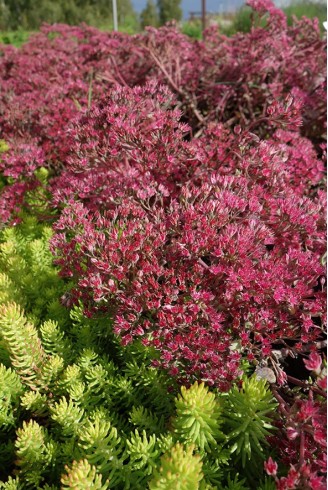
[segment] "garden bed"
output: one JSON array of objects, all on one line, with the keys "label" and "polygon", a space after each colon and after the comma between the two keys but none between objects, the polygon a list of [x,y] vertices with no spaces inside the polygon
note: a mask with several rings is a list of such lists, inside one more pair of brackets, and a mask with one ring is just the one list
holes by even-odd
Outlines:
[{"label": "garden bed", "polygon": [[88,26],[46,25],[19,48],[0,45],[1,200],[0,271],[0,488],[7,489],[204,489],[326,489],[325,413],[326,409],[325,298],[325,183],[326,71],[325,42],[316,21],[303,18],[288,26],[285,15],[267,0],[248,2],[264,20],[248,33],[225,37],[213,27],[207,30],[202,41],[192,40],[173,27],[148,28],[140,34],[104,33]]}]

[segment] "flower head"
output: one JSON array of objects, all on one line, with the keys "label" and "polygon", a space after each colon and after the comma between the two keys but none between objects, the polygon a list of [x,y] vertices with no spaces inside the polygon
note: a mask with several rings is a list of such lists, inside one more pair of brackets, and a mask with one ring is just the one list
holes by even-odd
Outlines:
[{"label": "flower head", "polygon": [[264,461],[264,468],[266,472],[269,476],[276,476],[278,468],[278,464],[270,457],[269,458],[265,463]]},{"label": "flower head", "polygon": [[314,372],[317,375],[319,375],[321,371],[322,360],[320,356],[317,352],[312,352],[309,357],[309,359],[304,359],[304,363],[306,368],[310,371]]}]

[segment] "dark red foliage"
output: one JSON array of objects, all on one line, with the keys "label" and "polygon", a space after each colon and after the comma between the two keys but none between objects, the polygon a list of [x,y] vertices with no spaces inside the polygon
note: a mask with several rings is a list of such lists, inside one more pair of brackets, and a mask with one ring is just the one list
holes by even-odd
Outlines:
[{"label": "dark red foliage", "polygon": [[273,7],[271,2],[248,1],[262,15],[266,15],[266,27],[254,29],[248,34],[238,34],[229,38],[220,34],[215,26],[207,30],[204,41],[192,43],[168,28],[159,30],[149,29],[142,42],[154,65],[153,76],[159,81],[168,85],[179,98],[179,102],[195,134],[211,121],[223,121],[226,126],[233,126],[239,124],[245,127],[256,124],[256,132],[265,136],[269,129],[265,120],[268,108],[273,101],[284,100],[289,93],[301,100],[303,104],[302,116],[303,122],[302,133],[313,139],[320,139],[325,132],[326,116],[325,74],[326,64],[325,43],[321,38],[319,27],[316,22],[305,18],[288,28],[285,16],[282,11]]},{"label": "dark red foliage", "polygon": [[[77,286],[72,292],[71,301],[83,300],[87,314],[104,313],[113,317],[115,330],[125,344],[137,338],[159,350],[159,358],[154,362],[185,381],[200,379],[224,391],[239,374],[241,358],[269,362],[276,374],[279,389],[284,392],[288,376],[273,352],[282,345],[289,347],[289,356],[304,355],[304,346],[314,348],[323,337],[325,296],[317,286],[325,272],[320,260],[325,251],[324,193],[317,187],[324,170],[310,141],[294,131],[279,129],[278,125],[289,124],[294,129],[300,122],[292,101],[280,120],[275,112],[266,120],[276,128],[270,139],[263,140],[237,126],[233,132],[217,124],[210,125],[201,138],[185,141],[184,136],[189,128],[179,125],[179,113],[171,109],[175,98],[163,87],[150,84],[142,88],[120,88],[102,101],[99,106],[75,122],[70,132],[72,146],[65,170],[56,182],[54,199],[57,206],[65,206],[55,228],[57,232],[52,247],[64,276],[73,278]],[[295,480],[304,482],[303,470],[308,472],[307,481],[323,481],[320,475],[324,470],[320,461],[324,453],[321,446],[314,450],[319,434],[320,417],[302,422],[297,419],[308,404],[301,398],[291,408],[281,407],[286,437],[280,443],[284,463],[294,465],[300,454],[300,441],[290,443],[289,434],[292,427],[304,435],[303,467],[297,466]],[[313,402],[316,415],[323,412],[321,400]],[[320,361],[312,355],[306,363],[311,368]],[[276,482],[284,489],[285,479]]]},{"label": "dark red foliage", "polygon": [[[0,93],[0,137],[6,141],[12,149],[0,158],[0,170],[7,176],[15,177],[20,183],[21,187],[34,185],[37,181],[32,172],[39,166],[48,166],[53,176],[61,173],[70,145],[67,130],[73,118],[86,111],[89,105],[101,97],[112,84],[99,78],[98,74],[104,72],[111,66],[114,74],[120,59],[123,66],[128,55],[131,71],[136,56],[131,53],[132,40],[129,36],[117,33],[110,35],[87,26],[77,27],[57,25],[43,27],[41,32],[30,37],[30,41],[18,49],[8,46],[1,46],[0,67],[1,88]],[[0,217],[5,221],[22,203],[21,194],[18,199],[14,186],[10,198]],[[11,191],[7,187],[6,194]]]}]

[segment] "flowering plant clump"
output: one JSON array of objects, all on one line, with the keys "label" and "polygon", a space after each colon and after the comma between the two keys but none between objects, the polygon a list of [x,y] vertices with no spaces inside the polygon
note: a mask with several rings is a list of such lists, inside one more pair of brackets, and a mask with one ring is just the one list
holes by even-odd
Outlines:
[{"label": "flowering plant clump", "polygon": [[[83,301],[87,314],[108,313],[114,318],[114,330],[126,345],[137,338],[157,349],[160,355],[154,361],[185,382],[199,379],[224,391],[242,372],[241,359],[259,363],[269,363],[281,392],[285,392],[288,371],[276,356],[277,348],[283,344],[285,358],[304,354],[305,346],[313,348],[322,340],[325,305],[324,293],[318,286],[325,270],[320,260],[325,250],[325,229],[323,217],[324,195],[318,186],[323,170],[310,141],[298,136],[295,130],[287,132],[277,128],[271,139],[262,140],[238,126],[233,133],[219,125],[211,125],[199,140],[186,142],[182,135],[187,128],[178,124],[177,114],[166,108],[162,101],[170,94],[153,84],[141,89],[120,89],[100,103],[99,107],[76,122],[72,130],[72,154],[56,186],[54,196],[57,206],[67,203],[55,227],[57,233],[52,241],[52,247],[63,274],[76,282],[70,301]],[[311,149],[307,162],[314,170],[302,173],[297,164],[304,158],[288,147],[284,138],[298,138]],[[308,435],[309,447],[306,458],[312,479],[322,470],[316,455],[310,448],[315,441]],[[307,403],[301,399],[288,413],[285,420],[286,440],[299,403]],[[285,463],[294,464],[301,450],[297,443],[293,455]],[[313,433],[314,420],[308,419],[309,434]],[[290,119],[292,127],[298,123],[296,112]],[[323,404],[318,400],[315,405],[322,411]],[[280,403],[281,412],[288,410]],[[313,354],[308,363],[314,362]]]},{"label": "flowering plant clump", "polygon": [[[0,122],[5,143],[0,146],[1,221],[17,224],[27,212],[52,222],[54,234],[50,242],[55,264],[68,284],[61,303],[84,316],[83,339],[108,344],[108,337],[121,340],[119,363],[129,348],[147,353],[153,369],[172,379],[172,385],[183,384],[177,407],[178,418],[168,422],[180,439],[160,442],[133,432],[123,456],[114,447],[121,438],[110,428],[117,465],[127,458],[140,488],[151,475],[157,458],[166,453],[153,484],[157,488],[171,479],[161,471],[172,466],[179,452],[186,460],[186,482],[196,489],[202,473],[212,485],[234,484],[226,472],[220,481],[221,466],[234,453],[237,468],[251,481],[245,462],[253,458],[259,481],[264,470],[278,489],[322,489],[325,483],[325,431],[324,418],[326,392],[325,347],[325,193],[324,189],[325,65],[324,45],[316,22],[303,19],[288,27],[284,14],[267,0],[253,0],[249,2],[262,18],[262,27],[253,27],[250,33],[226,38],[213,28],[205,31],[203,41],[191,41],[172,26],[147,30],[133,37],[117,33],[106,34],[89,27],[46,26],[19,50],[1,46],[0,77],[3,83],[0,95]],[[81,437],[79,461],[66,461],[68,476],[61,481],[72,483],[78,470],[101,487],[99,472],[116,488],[121,470],[111,468]],[[91,413],[89,425],[110,430],[101,413]],[[131,389],[128,378],[117,388],[129,408]],[[218,463],[211,452],[220,439],[222,446]],[[149,427],[160,423],[141,409]],[[94,317],[105,326],[92,333]],[[54,393],[63,384],[53,373]],[[43,427],[29,427],[44,438]],[[17,291],[3,295],[16,302]],[[276,450],[262,451],[268,440]],[[271,421],[273,406],[277,406],[278,417]],[[115,355],[112,343],[105,355]],[[29,463],[21,468],[30,476]],[[192,453],[197,446],[203,459]],[[57,367],[59,379],[64,367]],[[47,384],[40,396],[47,396]],[[76,404],[80,395],[71,395]],[[18,433],[29,432],[25,426]]]},{"label": "flowering plant clump", "polygon": [[[62,274],[77,279],[75,294],[92,311],[110,311],[115,317],[115,332],[122,334],[124,342],[131,342],[134,336],[141,336],[145,343],[152,343],[162,351],[162,362],[176,373],[182,370],[222,387],[238,373],[240,349],[232,350],[228,347],[237,340],[252,359],[271,355],[272,349],[284,339],[293,339],[295,351],[302,352],[302,344],[321,339],[322,329],[312,320],[325,312],[323,292],[313,290],[324,271],[319,259],[324,253],[324,226],[321,200],[302,196],[293,188],[298,181],[285,160],[288,155],[275,141],[254,141],[247,131],[233,136],[221,128],[213,128],[198,141],[188,143],[183,140],[183,129],[173,117],[174,112],[154,108],[165,91],[150,84],[144,89],[121,89],[83,119],[73,132],[74,146],[66,169],[57,182],[54,194],[57,205],[66,201],[67,205],[55,227],[58,232],[52,243]],[[219,143],[220,157],[212,151],[214,136]]]},{"label": "flowering plant clump", "polygon": [[[133,87],[151,80],[167,85],[175,95],[174,107],[182,111],[183,121],[190,125],[190,136],[200,136],[211,122],[222,122],[227,127],[241,126],[265,138],[274,131],[273,116],[283,110],[281,105],[287,96],[301,102],[300,119],[302,123],[301,134],[312,139],[317,148],[321,143],[325,128],[326,93],[325,88],[325,45],[316,22],[304,19],[288,27],[284,15],[269,2],[251,0],[249,4],[266,20],[265,28],[253,28],[250,33],[227,38],[213,29],[208,30],[203,41],[194,41],[181,34],[175,27],[169,26],[158,29],[149,28],[144,32],[133,37],[118,33],[102,33],[91,27],[46,26],[19,50],[10,46],[1,46],[0,73],[2,84],[0,96],[0,120],[2,135],[11,146],[0,166],[12,186],[5,189],[1,215],[6,222],[21,207],[25,205],[24,194],[39,183],[32,170],[39,166],[47,166],[55,176],[61,173],[70,149],[69,128],[72,120],[118,86]],[[294,159],[303,166],[302,154],[307,145],[305,141],[291,142],[291,136],[283,135],[283,143],[299,150]],[[309,171],[314,171],[311,164]]]}]

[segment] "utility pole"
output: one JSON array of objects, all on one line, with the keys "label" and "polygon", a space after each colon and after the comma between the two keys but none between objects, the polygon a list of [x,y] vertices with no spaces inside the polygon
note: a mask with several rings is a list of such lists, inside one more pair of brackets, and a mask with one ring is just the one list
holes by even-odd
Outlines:
[{"label": "utility pole", "polygon": [[206,0],[202,0],[202,27],[203,33],[206,28]]},{"label": "utility pole", "polygon": [[118,31],[118,26],[117,9],[117,0],[112,0],[113,18],[114,31]]}]

